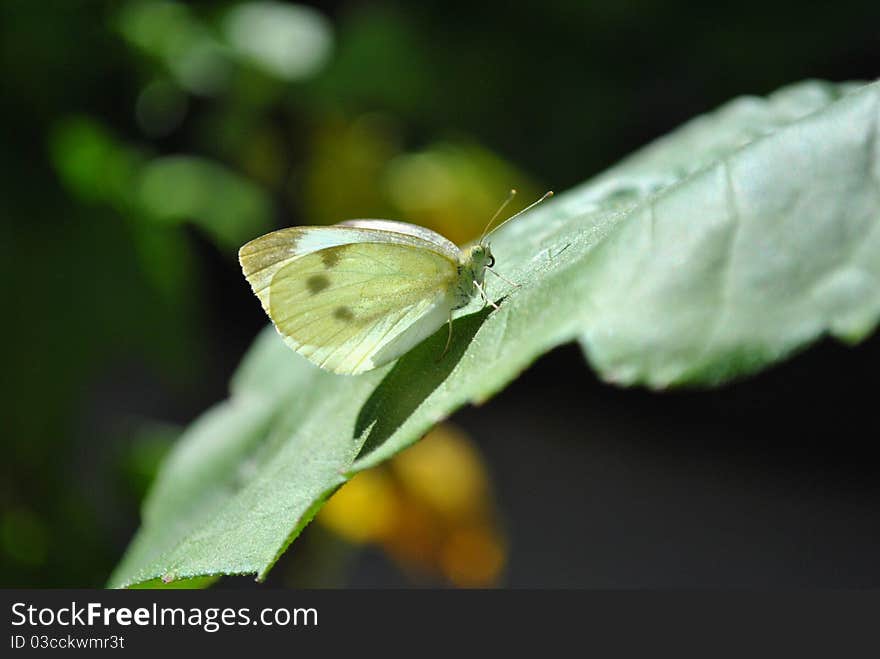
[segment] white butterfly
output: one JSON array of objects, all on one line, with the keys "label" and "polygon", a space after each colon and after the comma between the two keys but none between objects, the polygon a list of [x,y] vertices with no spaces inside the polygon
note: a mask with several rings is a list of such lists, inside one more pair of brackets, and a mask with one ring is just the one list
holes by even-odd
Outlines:
[{"label": "white butterfly", "polygon": [[[291,348],[322,368],[341,374],[356,374],[374,369],[401,356],[448,322],[451,336],[452,312],[467,305],[477,293],[497,311],[498,307],[487,296],[483,286],[484,274],[496,263],[487,240],[489,227],[513,196],[515,190],[493,216],[477,244],[461,249],[437,232],[412,224],[388,220],[352,220],[331,226],[293,227],[272,232],[245,244],[239,251],[239,261],[245,276],[280,335]],[[506,221],[513,219],[553,194],[549,193]]]}]

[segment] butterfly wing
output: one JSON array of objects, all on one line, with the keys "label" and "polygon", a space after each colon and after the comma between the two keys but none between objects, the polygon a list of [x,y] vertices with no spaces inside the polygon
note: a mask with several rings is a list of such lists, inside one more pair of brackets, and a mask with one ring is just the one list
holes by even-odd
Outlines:
[{"label": "butterfly wing", "polygon": [[275,274],[292,260],[327,248],[346,244],[377,242],[405,245],[420,249],[428,249],[457,262],[459,250],[452,242],[430,230],[410,224],[385,220],[353,220],[347,223],[323,227],[297,227],[282,229],[269,233],[247,243],[239,251],[239,260],[245,276],[268,313],[268,288]]},{"label": "butterfly wing", "polygon": [[276,271],[266,289],[259,295],[270,317],[287,344],[319,366],[338,373],[354,374],[373,369],[398,357],[439,328],[447,319],[451,308],[450,293],[457,275],[457,262],[435,251],[418,246],[392,242],[358,242],[329,247],[289,260]]},{"label": "butterfly wing", "polygon": [[437,251],[445,255],[456,261],[460,256],[460,250],[453,242],[436,232],[418,225],[398,221],[379,219],[353,219],[341,223],[336,226],[377,230],[406,235],[429,244]]}]

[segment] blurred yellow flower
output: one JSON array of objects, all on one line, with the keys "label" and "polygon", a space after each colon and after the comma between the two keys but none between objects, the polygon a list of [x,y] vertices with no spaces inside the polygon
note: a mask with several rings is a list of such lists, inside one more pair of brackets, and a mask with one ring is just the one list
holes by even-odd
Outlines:
[{"label": "blurred yellow flower", "polygon": [[479,526],[454,529],[443,545],[440,557],[441,569],[449,580],[460,587],[484,587],[494,583],[503,569],[506,558],[505,547],[499,535],[491,529]]},{"label": "blurred yellow flower", "polygon": [[406,571],[414,577],[429,575],[439,576],[457,587],[489,587],[499,583],[506,561],[506,544],[499,529],[487,471],[471,439],[459,429],[445,423],[436,427],[419,442],[393,458],[388,464],[358,474],[331,497],[318,516],[320,523],[354,544],[377,543]]},{"label": "blurred yellow flower", "polygon": [[328,501],[321,511],[319,518],[324,525],[350,541],[357,543],[381,541],[391,533],[398,513],[398,504],[393,485],[387,475],[377,470],[370,470],[358,474]]},{"label": "blurred yellow flower", "polygon": [[391,469],[400,482],[404,489],[442,515],[452,518],[467,519],[484,515],[488,500],[489,479],[480,457],[469,438],[461,431],[448,424],[444,424],[437,427],[422,440],[397,456],[391,463]]}]

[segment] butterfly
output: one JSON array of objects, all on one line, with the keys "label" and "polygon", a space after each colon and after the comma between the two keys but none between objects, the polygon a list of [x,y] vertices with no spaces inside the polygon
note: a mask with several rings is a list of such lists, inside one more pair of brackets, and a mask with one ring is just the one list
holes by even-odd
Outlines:
[{"label": "butterfly", "polygon": [[[360,374],[395,360],[447,323],[449,330],[444,355],[452,337],[452,312],[468,305],[477,294],[497,311],[497,305],[488,298],[483,283],[487,270],[513,286],[517,285],[492,270],[495,260],[488,242],[489,228],[516,193],[515,189],[492,217],[477,244],[461,248],[438,233],[418,225],[384,219],[357,219],[330,226],[303,226],[277,230],[250,241],[239,250],[239,261],[244,275],[277,330],[288,346],[320,367],[339,374]],[[553,194],[549,192],[540,199],[498,225],[492,232]]]}]

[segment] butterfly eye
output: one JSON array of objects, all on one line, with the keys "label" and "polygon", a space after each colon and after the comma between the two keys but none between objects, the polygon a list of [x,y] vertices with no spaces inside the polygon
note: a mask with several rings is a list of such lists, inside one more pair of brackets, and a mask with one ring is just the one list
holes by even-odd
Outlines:
[{"label": "butterfly eye", "polygon": [[487,263],[487,267],[492,268],[495,264],[495,258],[491,254]]}]

